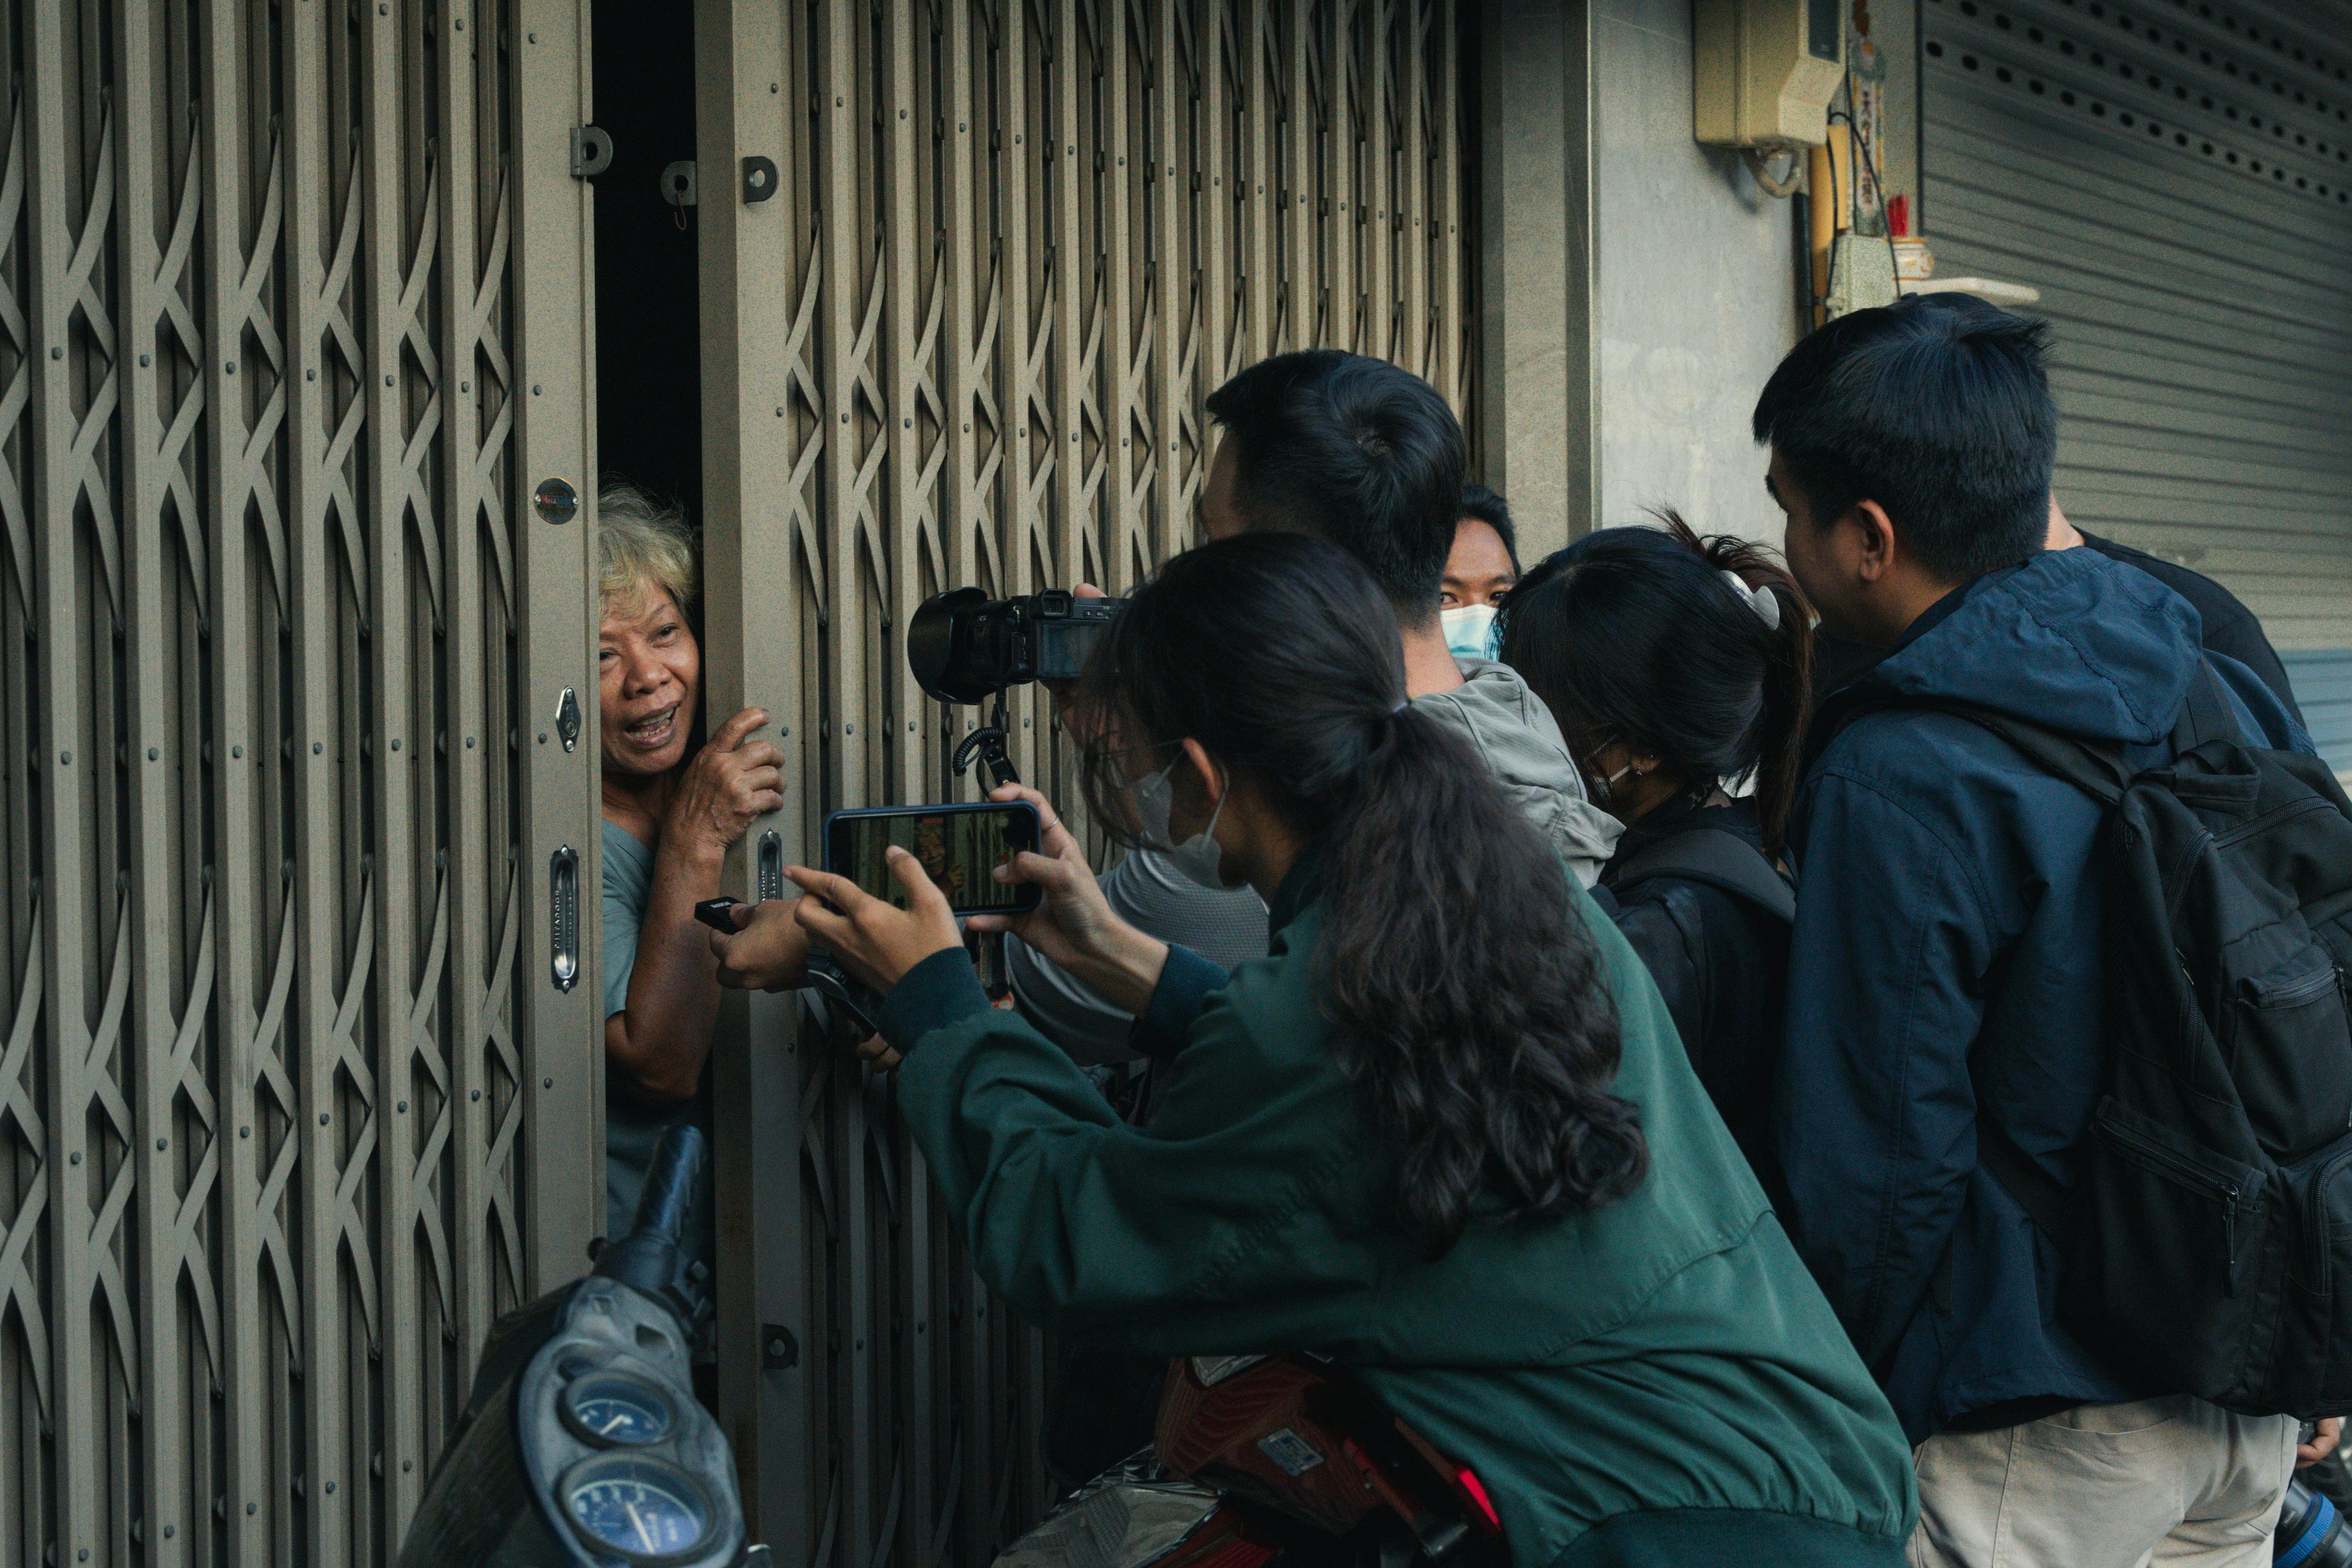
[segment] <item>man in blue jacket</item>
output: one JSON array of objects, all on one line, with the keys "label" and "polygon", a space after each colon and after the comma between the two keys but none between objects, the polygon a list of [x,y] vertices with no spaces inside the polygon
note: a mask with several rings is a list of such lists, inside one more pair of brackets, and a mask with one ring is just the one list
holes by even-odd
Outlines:
[{"label": "man in blue jacket", "polygon": [[[1959,700],[2084,739],[2123,742],[2140,767],[2158,764],[2201,653],[2198,612],[2156,579],[2090,550],[2044,551],[2056,423],[2043,366],[2044,328],[1962,296],[1937,294],[1843,317],[1804,339],[1776,371],[1755,409],[1754,434],[1772,448],[1767,485],[1787,515],[1787,556],[1829,632],[1886,648],[1881,663],[1832,702],[1790,832],[1801,877],[1774,1138],[1790,1193],[1790,1230],[1915,1443],[1923,1516],[1912,1549],[1916,1564],[2049,1568],[2264,1563],[2297,1445],[2292,1419],[2246,1417],[2121,1379],[2054,1317],[2058,1253],[1978,1157],[1979,1128],[1989,1121],[2065,1184],[2104,1084],[2099,805],[1963,717],[1902,707],[1906,700]],[[2274,746],[2310,748],[2299,727],[2242,664],[2215,656],[2244,727]]]}]

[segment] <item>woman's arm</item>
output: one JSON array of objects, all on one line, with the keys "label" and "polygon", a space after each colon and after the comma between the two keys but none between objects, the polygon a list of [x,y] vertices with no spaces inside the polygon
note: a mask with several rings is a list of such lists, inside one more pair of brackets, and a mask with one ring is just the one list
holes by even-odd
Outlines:
[{"label": "woman's arm", "polygon": [[[902,849],[889,858],[911,907],[901,911],[840,879],[794,867],[787,873],[808,892],[795,911],[815,940],[887,992],[880,1020],[884,1039],[906,1055],[898,1101],[941,1193],[959,1218],[981,1276],[1034,1319],[1154,1354],[1171,1345],[1249,1348],[1280,1331],[1286,1307],[1306,1313],[1335,1290],[1363,1287],[1372,1262],[1361,1247],[1331,1245],[1320,1194],[1369,1164],[1344,1104],[1349,1088],[1318,1048],[1275,1068],[1234,1007],[1192,1008],[1181,1059],[1183,1078],[1149,1133],[1121,1122],[1072,1060],[1016,1015],[990,1007],[960,946],[945,900]],[[1299,1028],[1315,1026],[1312,1004],[1300,1004]]]},{"label": "woman's arm", "polygon": [[605,1020],[607,1062],[642,1100],[657,1106],[681,1103],[694,1096],[707,1058],[719,998],[715,960],[705,932],[693,919],[694,903],[717,895],[725,854],[758,816],[781,806],[781,752],[770,742],[743,742],[767,718],[757,709],[745,709],[728,721],[688,766],[666,820],[656,852],[625,1008]]}]

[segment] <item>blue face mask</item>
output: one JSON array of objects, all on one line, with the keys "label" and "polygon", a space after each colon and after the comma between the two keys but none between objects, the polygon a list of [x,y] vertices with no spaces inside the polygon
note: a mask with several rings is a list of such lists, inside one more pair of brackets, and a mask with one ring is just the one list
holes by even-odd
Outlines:
[{"label": "blue face mask", "polygon": [[1457,659],[1492,660],[1499,656],[1499,632],[1496,623],[1497,611],[1493,605],[1469,605],[1442,610],[1440,621],[1449,651]]}]

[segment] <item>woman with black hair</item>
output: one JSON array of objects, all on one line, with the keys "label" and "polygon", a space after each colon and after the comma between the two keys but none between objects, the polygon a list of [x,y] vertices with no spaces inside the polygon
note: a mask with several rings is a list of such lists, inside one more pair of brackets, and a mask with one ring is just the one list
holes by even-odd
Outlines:
[{"label": "woman with black hair", "polygon": [[1406,702],[1399,636],[1386,598],[1349,556],[1302,535],[1264,532],[1183,554],[1137,594],[1091,659],[1073,711],[1085,715],[1086,794],[1097,821],[1259,890],[1270,907],[1270,953],[1228,973],[1118,921],[1046,801],[1045,854],[1021,856],[1000,875],[1045,889],[1037,912],[973,921],[1020,934],[1137,1015],[1139,1044],[1171,1059],[1151,1124],[1121,1123],[1067,1056],[980,992],[946,904],[902,851],[891,862],[911,906],[902,910],[829,875],[793,868],[810,935],[884,993],[881,1033],[903,1056],[897,1100],[984,1279],[1057,1334],[1097,1347],[1164,1357],[1310,1351],[1337,1362],[1479,1483],[1499,1513],[1514,1568],[1721,1561],[1754,1567],[1901,1563],[1915,1504],[1902,1435],[1694,1079],[1640,963],[1465,742]]},{"label": "woman with black hair", "polygon": [[[1592,533],[1541,562],[1504,602],[1502,654],[1552,710],[1597,802],[1628,826],[1600,879],[1598,895],[1655,979],[1697,1074],[1775,1200],[1781,1190],[1769,1153],[1772,1073],[1780,1038],[1795,895],[1778,864],[1801,766],[1811,707],[1811,615],[1793,580],[1763,547],[1732,537],[1698,538],[1678,515],[1664,512],[1662,528],[1612,528]],[[1753,795],[1736,798],[1723,786],[1752,780]]]}]

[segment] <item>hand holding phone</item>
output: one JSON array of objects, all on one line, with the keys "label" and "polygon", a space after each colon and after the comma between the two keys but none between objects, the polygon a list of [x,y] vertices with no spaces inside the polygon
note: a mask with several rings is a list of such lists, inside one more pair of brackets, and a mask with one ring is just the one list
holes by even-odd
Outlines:
[{"label": "hand holding phone", "polygon": [[1018,913],[1037,908],[1041,895],[1036,886],[999,880],[994,873],[1020,854],[1038,849],[1042,835],[1039,810],[1026,799],[1010,798],[990,802],[833,812],[825,820],[825,869],[854,883],[867,895],[903,910],[909,909],[908,893],[889,866],[889,851],[895,847],[911,854],[957,916],[982,913]]}]

